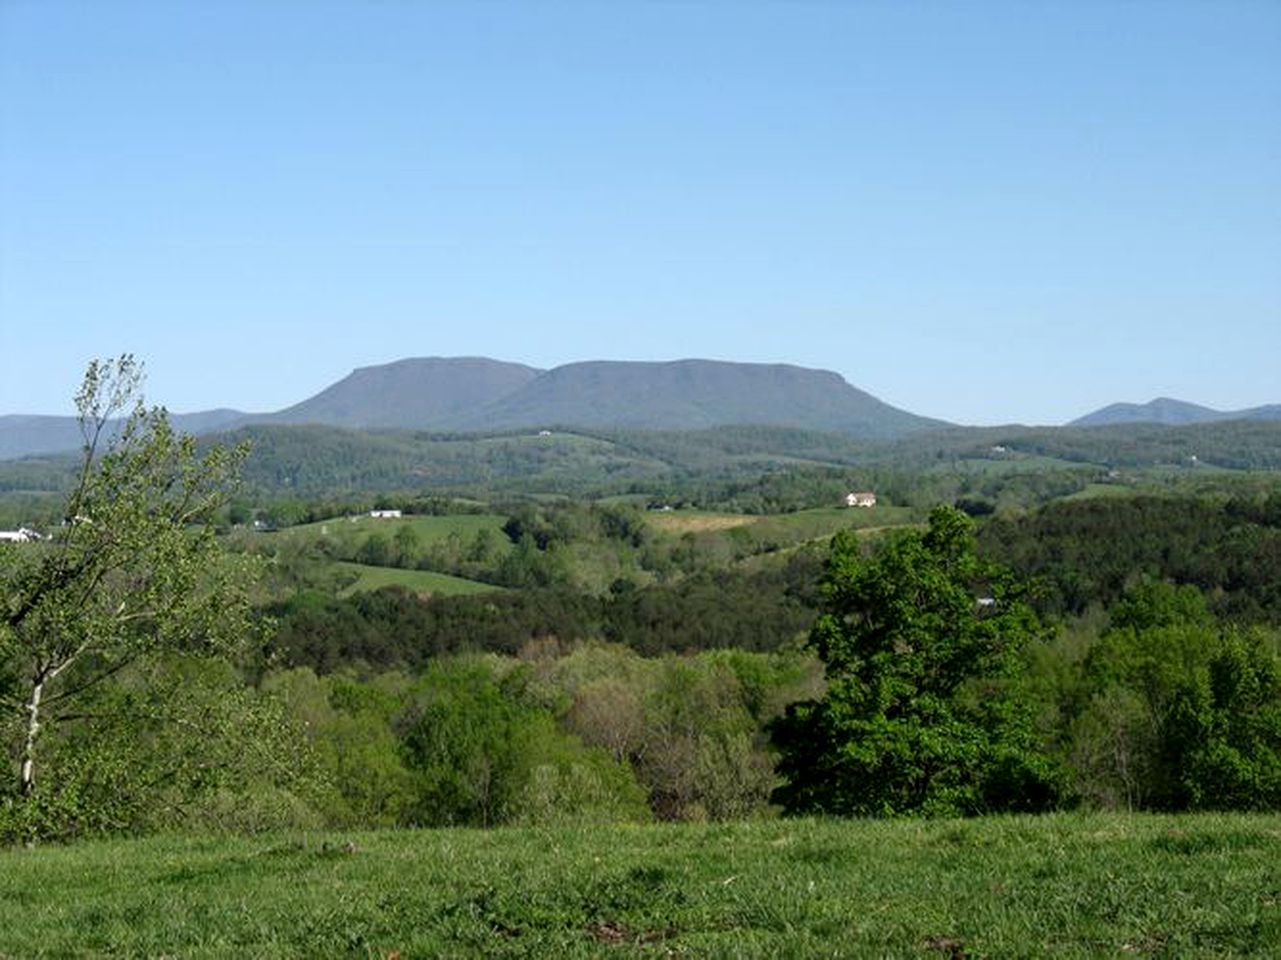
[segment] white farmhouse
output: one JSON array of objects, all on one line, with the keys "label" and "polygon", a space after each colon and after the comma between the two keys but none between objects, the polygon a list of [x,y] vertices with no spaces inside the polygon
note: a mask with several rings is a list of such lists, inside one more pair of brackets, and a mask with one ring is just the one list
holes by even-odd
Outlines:
[{"label": "white farmhouse", "polygon": [[875,492],[865,491],[862,492],[852,492],[847,494],[845,498],[845,505],[848,507],[864,507],[868,508],[876,506],[877,500]]},{"label": "white farmhouse", "polygon": [[374,509],[369,512],[370,518],[385,519],[398,519],[402,517],[402,510],[398,509]]},{"label": "white farmhouse", "polygon": [[20,543],[38,541],[43,537],[37,532],[29,528],[22,527],[16,530],[0,530],[0,542],[15,542]]}]

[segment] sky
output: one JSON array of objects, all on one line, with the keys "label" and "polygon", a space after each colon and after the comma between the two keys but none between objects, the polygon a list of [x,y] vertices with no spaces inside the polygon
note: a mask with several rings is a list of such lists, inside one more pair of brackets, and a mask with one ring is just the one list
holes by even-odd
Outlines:
[{"label": "sky", "polygon": [[486,356],[544,367],[587,359],[660,360],[694,357],[824,367],[896,407],[960,423],[1060,423],[1112,402],[1170,396],[1227,410],[1281,401],[1281,2],[1118,0],[836,2],[408,0],[0,1],[0,413],[67,413],[87,360],[131,351],[148,366],[148,399],[180,413],[223,406],[256,412],[287,407],[360,367],[412,356]]}]

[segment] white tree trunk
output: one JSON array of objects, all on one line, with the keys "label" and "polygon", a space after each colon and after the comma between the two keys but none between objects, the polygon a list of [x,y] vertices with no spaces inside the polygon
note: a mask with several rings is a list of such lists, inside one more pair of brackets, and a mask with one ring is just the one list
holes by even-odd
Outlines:
[{"label": "white tree trunk", "polygon": [[34,684],[27,706],[28,717],[26,738],[21,769],[21,789],[23,797],[33,793],[35,782],[35,747],[40,727],[40,708],[45,680],[42,678]]}]

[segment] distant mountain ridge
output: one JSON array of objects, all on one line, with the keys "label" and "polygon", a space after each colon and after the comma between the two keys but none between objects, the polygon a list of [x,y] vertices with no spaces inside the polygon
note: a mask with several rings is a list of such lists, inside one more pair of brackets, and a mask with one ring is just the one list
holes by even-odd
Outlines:
[{"label": "distant mountain ridge", "polygon": [[1114,403],[1070,422],[1068,426],[1086,427],[1138,423],[1152,423],[1172,426],[1235,420],[1281,420],[1281,404],[1272,404],[1236,411],[1220,411],[1207,407],[1167,397],[1159,397],[1145,404],[1123,403]]},{"label": "distant mountain ridge", "polygon": [[[54,454],[79,449],[83,442],[79,422],[76,417],[36,415],[2,415],[0,419],[0,460],[42,454]],[[187,414],[171,414],[171,422],[176,430],[187,433],[202,434],[225,429],[245,421],[247,415],[239,410],[218,409]]]},{"label": "distant mountain ridge", "polygon": [[486,406],[520,389],[543,372],[525,365],[482,358],[448,358],[432,357],[405,359],[386,364],[359,368],[343,379],[310,398],[276,413],[254,418],[254,422],[301,424],[306,423],[367,429],[435,429],[469,415],[475,408]]},{"label": "distant mountain ridge", "polygon": [[[306,400],[274,413],[250,414],[224,410],[174,416],[176,427],[199,434],[255,424],[311,424],[370,430],[408,430],[479,433],[530,428],[637,428],[661,430],[689,430],[736,425],[794,427],[874,439],[889,439],[947,424],[898,409],[850,385],[838,373],[789,365],[691,359],[660,362],[594,361],[567,364],[545,371],[521,364],[476,357],[453,358],[425,357],[360,368]],[[71,450],[80,445],[79,430],[73,417],[0,417],[0,459]]]},{"label": "distant mountain ridge", "polygon": [[448,424],[453,429],[478,430],[565,426],[595,428],[623,427],[662,430],[691,430],[733,425],[787,426],[873,438],[891,437],[946,424],[897,409],[848,384],[837,373],[782,364],[752,364],[690,359],[662,362],[593,361],[563,365],[542,374],[517,391]]}]

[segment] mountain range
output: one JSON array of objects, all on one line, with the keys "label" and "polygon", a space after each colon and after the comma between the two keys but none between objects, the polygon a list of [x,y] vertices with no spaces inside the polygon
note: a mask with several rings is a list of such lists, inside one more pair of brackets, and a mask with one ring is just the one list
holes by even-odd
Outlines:
[{"label": "mountain range", "polygon": [[1072,421],[1067,425],[1087,427],[1137,423],[1151,423],[1174,426],[1233,420],[1281,420],[1281,404],[1273,404],[1235,411],[1221,411],[1171,398],[1161,397],[1144,404],[1122,403],[1112,404]]},{"label": "mountain range", "polygon": [[[550,429],[636,429],[678,431],[734,426],[790,427],[869,440],[890,440],[952,425],[891,406],[846,382],[838,373],[789,365],[690,359],[662,362],[585,361],[542,370],[527,365],[477,357],[408,359],[360,368],[309,398],[279,411],[254,414],[224,409],[172,416],[175,428],[200,435],[254,425],[315,425],[365,430],[397,430],[467,434]],[[1071,422],[1068,426],[1089,427],[1142,423],[1185,425],[1231,420],[1281,420],[1281,403],[1226,413],[1167,397],[1144,404],[1115,403]],[[79,425],[73,417],[0,415],[0,459],[72,451],[80,445]]]},{"label": "mountain range", "polygon": [[[360,429],[476,433],[555,428],[686,430],[738,425],[793,427],[873,439],[889,439],[949,424],[895,408],[854,387],[836,373],[783,364],[756,364],[694,359],[665,362],[587,361],[546,370],[485,358],[416,358],[361,368],[302,402],[273,413],[251,414],[222,410],[174,416],[176,428],[202,434],[256,424],[312,424]],[[79,445],[79,428],[73,417],[0,416],[0,458],[66,451]]]}]

